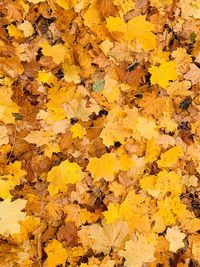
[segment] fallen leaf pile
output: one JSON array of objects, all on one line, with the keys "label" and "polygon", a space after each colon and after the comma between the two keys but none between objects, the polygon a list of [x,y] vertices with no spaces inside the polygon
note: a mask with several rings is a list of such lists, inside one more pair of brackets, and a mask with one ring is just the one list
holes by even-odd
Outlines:
[{"label": "fallen leaf pile", "polygon": [[0,267],[53,267],[63,266],[77,267],[200,267],[200,0],[1,0],[0,5],[0,188]]}]

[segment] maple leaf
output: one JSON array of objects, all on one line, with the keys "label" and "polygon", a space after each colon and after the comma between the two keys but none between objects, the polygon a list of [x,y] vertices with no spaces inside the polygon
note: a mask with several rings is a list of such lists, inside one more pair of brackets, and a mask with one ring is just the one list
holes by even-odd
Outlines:
[{"label": "maple leaf", "polygon": [[168,150],[161,154],[161,159],[157,161],[159,167],[170,167],[174,164],[175,164],[179,157],[185,156],[184,155],[184,153],[181,147],[182,146],[178,146],[174,147]]},{"label": "maple leaf", "polygon": [[39,46],[42,48],[42,52],[44,56],[47,56],[52,57],[53,62],[56,62],[54,63],[59,64],[64,61],[64,60],[66,56],[67,49],[61,44],[57,44],[52,46],[46,41],[45,41]]},{"label": "maple leaf", "polygon": [[170,80],[173,81],[177,79],[178,78],[176,70],[176,63],[171,61],[169,62],[162,62],[159,67],[155,66],[152,66],[149,70],[149,71],[151,74],[151,79],[150,77],[151,83],[152,84],[157,84],[164,88],[166,88],[168,85]]},{"label": "maple leaf", "polygon": [[177,252],[177,250],[185,246],[184,245],[183,239],[187,236],[185,234],[181,232],[177,226],[173,226],[175,227],[168,228],[166,234],[165,238],[169,241],[170,245],[169,250],[173,252]]},{"label": "maple leaf", "polygon": [[107,224],[110,224],[114,222],[120,218],[119,209],[119,205],[114,205],[113,203],[109,203],[108,207],[107,208],[108,210],[104,212],[103,213]]},{"label": "maple leaf", "polygon": [[16,27],[16,26],[12,24],[8,26],[7,27],[8,33],[10,37],[14,37],[15,39],[19,39],[24,37],[23,32]]},{"label": "maple leaf", "polygon": [[6,235],[10,234],[12,235],[16,233],[20,232],[20,226],[19,221],[25,220],[26,214],[23,212],[20,211],[25,208],[26,202],[26,200],[22,199],[18,199],[12,202],[8,199],[5,200],[1,202],[0,203],[0,234],[2,235]]},{"label": "maple leaf", "polygon": [[100,158],[91,158],[89,159],[89,163],[87,167],[87,170],[91,173],[94,180],[96,181],[102,179],[100,178],[104,178],[106,180],[110,181],[114,180],[114,176],[115,174],[119,169],[119,164],[118,159],[117,159],[115,154],[113,153],[109,153],[111,154],[105,154]]},{"label": "maple leaf", "polygon": [[[106,19],[107,23],[107,28],[112,32],[118,32],[123,33],[126,40],[130,43],[134,40],[136,40],[141,44],[142,48],[146,51],[152,50],[156,48],[156,41],[155,36],[152,32],[154,28],[153,24],[152,24],[145,19],[145,16],[137,16],[130,20],[126,23],[119,17],[113,17],[111,16]],[[138,30],[138,26],[139,28],[141,30]]]},{"label": "maple leaf", "polygon": [[95,3],[92,3],[89,7],[85,13],[84,18],[84,24],[88,27],[92,27],[93,24],[98,24],[100,21],[100,15],[99,11],[95,5]]},{"label": "maple leaf", "polygon": [[19,113],[19,109],[18,105],[14,102],[13,102],[11,98],[12,94],[12,92],[11,88],[2,87],[0,91],[0,114],[1,120],[5,123],[13,123],[15,122],[15,118],[13,115],[13,113]]},{"label": "maple leaf", "polygon": [[80,125],[82,124],[77,123],[76,124],[71,126],[70,130],[72,133],[72,137],[75,138],[83,138],[86,133],[85,129]]},{"label": "maple leaf", "polygon": [[80,166],[76,163],[74,162],[72,163],[67,160],[65,160],[59,165],[52,168],[48,173],[47,177],[47,181],[50,183],[48,187],[48,190],[51,195],[53,195],[59,192],[65,192],[67,189],[67,185],[70,183],[74,184],[82,179],[82,174]]},{"label": "maple leaf", "polygon": [[129,229],[127,223],[123,221],[120,221],[115,223],[107,225],[108,224],[103,223],[103,227],[97,224],[94,224],[88,227],[88,234],[92,241],[91,245],[94,250],[98,252],[102,252],[102,250],[105,254],[109,253],[111,249],[118,249],[123,248],[125,239],[129,233]]},{"label": "maple leaf", "polygon": [[125,260],[125,265],[128,267],[142,267],[143,265],[143,263],[148,263],[154,261],[155,258],[154,257],[155,249],[154,244],[147,241],[146,237],[145,237],[141,235],[137,234],[137,240],[130,240],[126,241],[125,245],[125,249],[120,251],[119,254],[119,255],[124,257],[126,261]]},{"label": "maple leaf", "polygon": [[34,33],[34,29],[32,25],[29,21],[26,20],[18,26],[19,30],[23,31],[25,37],[29,37],[33,35]]},{"label": "maple leaf", "polygon": [[55,267],[59,265],[60,264],[64,266],[67,259],[69,255],[69,253],[62,245],[58,240],[54,239],[53,240],[50,244],[49,242],[48,246],[45,249],[46,254],[47,252],[48,257],[44,264],[45,267]]}]

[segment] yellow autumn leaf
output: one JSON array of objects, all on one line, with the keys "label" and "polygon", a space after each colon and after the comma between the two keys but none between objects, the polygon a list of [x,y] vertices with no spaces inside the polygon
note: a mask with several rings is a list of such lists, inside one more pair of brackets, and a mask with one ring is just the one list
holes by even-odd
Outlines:
[{"label": "yellow autumn leaf", "polygon": [[93,2],[89,7],[85,13],[84,18],[84,24],[88,27],[92,27],[93,24],[98,24],[100,21],[100,15],[99,11]]},{"label": "yellow autumn leaf", "polygon": [[81,180],[82,178],[82,174],[80,166],[75,162],[72,163],[67,160],[65,160],[59,165],[54,167],[49,171],[47,176],[47,180],[49,183],[48,190],[51,195],[53,195],[59,192],[64,192],[67,190],[67,186],[69,183],[73,184]]},{"label": "yellow autumn leaf", "polygon": [[178,249],[183,248],[185,244],[184,243],[183,241],[186,236],[186,234],[185,234],[179,230],[178,226],[173,226],[175,227],[168,228],[166,234],[166,236],[165,236],[169,243],[169,250],[175,253],[176,253]]},{"label": "yellow autumn leaf", "polygon": [[156,47],[156,40],[155,36],[152,32],[154,28],[153,24],[152,24],[146,20],[145,16],[138,16],[133,18],[126,23],[120,18],[118,17],[113,17],[111,16],[106,19],[107,23],[107,28],[112,32],[118,32],[123,33],[125,38],[131,45],[132,40],[137,40],[142,47],[145,51],[149,51],[155,49]]},{"label": "yellow autumn leaf", "polygon": [[69,83],[72,82],[74,82],[76,84],[80,82],[80,80],[81,80],[79,75],[80,69],[78,66],[69,64],[65,62],[63,64],[64,76],[64,80]]},{"label": "yellow autumn leaf", "polygon": [[33,35],[34,33],[34,29],[32,25],[29,21],[26,20],[18,26],[18,29],[22,31],[23,31],[25,37],[29,37]]},{"label": "yellow autumn leaf", "polygon": [[47,258],[44,264],[45,267],[55,267],[61,264],[61,265],[65,266],[65,263],[69,255],[69,253],[62,245],[58,240],[54,239],[53,240],[53,241],[47,245],[46,249],[45,247],[45,252],[46,252],[48,257]]},{"label": "yellow autumn leaf", "polygon": [[113,181],[115,173],[119,170],[119,162],[117,158],[116,159],[116,154],[112,153],[108,153],[110,154],[105,154],[100,158],[96,158],[94,157],[89,159],[89,163],[87,167],[87,169],[91,174],[95,182],[103,178],[108,181]]},{"label": "yellow autumn leaf", "polygon": [[18,199],[12,202],[8,199],[4,200],[5,201],[0,202],[0,222],[1,220],[0,227],[0,234],[4,236],[5,235],[6,236],[10,234],[12,235],[13,234],[20,232],[20,226],[19,222],[25,219],[26,215],[23,211],[22,213],[21,210],[25,208],[26,202],[26,200],[22,199]]},{"label": "yellow autumn leaf", "polygon": [[53,140],[54,136],[52,132],[51,131],[39,130],[41,131],[37,130],[39,131],[31,131],[30,134],[29,134],[24,138],[27,142],[35,144],[38,146],[47,145]]},{"label": "yellow autumn leaf", "polygon": [[161,149],[161,148],[157,143],[155,138],[152,138],[147,141],[146,151],[145,158],[147,163],[150,162],[152,162],[156,160],[160,153]]},{"label": "yellow autumn leaf", "polygon": [[55,1],[58,5],[66,10],[69,9],[69,0],[55,0]]},{"label": "yellow autumn leaf", "polygon": [[51,72],[46,72],[43,70],[42,70],[38,71],[37,81],[38,80],[40,82],[50,84],[54,79],[55,78]]},{"label": "yellow autumn leaf", "polygon": [[98,224],[94,224],[88,227],[88,234],[91,240],[92,240],[91,245],[91,246],[94,250],[98,252],[102,252],[102,250],[105,254],[109,253],[111,249],[120,249],[124,247],[124,243],[125,239],[129,232],[129,229],[127,223],[123,221],[119,221],[112,224],[108,224],[108,225],[103,222],[103,227],[102,227]]},{"label": "yellow autumn leaf", "polygon": [[5,145],[3,144],[8,144],[9,140],[8,133],[7,132],[7,128],[3,125],[1,125],[0,128],[0,146]]},{"label": "yellow autumn leaf", "polygon": [[6,171],[10,174],[8,175],[12,175],[12,179],[11,179],[14,185],[18,185],[20,182],[20,178],[22,178],[25,174],[26,176],[26,171],[21,168],[21,162],[19,161],[15,161],[14,163],[10,163],[5,167],[5,171]]},{"label": "yellow autumn leaf", "polygon": [[8,33],[10,37],[14,37],[15,39],[19,39],[24,37],[23,31],[22,31],[15,26],[16,25],[10,24],[12,25],[7,26]]},{"label": "yellow autumn leaf", "polygon": [[65,47],[61,44],[57,44],[52,46],[46,41],[45,41],[39,46],[42,48],[42,52],[44,56],[52,57],[53,62],[57,64],[59,64],[64,61],[64,60],[66,56],[67,51]]},{"label": "yellow autumn leaf", "polygon": [[5,177],[4,176],[0,177],[0,197],[3,199],[10,199],[12,198],[12,194],[11,196],[10,189],[11,191],[14,187],[13,183],[11,179],[12,177],[9,175]]},{"label": "yellow autumn leaf", "polygon": [[156,124],[153,120],[142,117],[138,117],[134,122],[135,127],[141,136],[147,139],[151,139],[157,137],[158,135],[158,128]]},{"label": "yellow autumn leaf", "polygon": [[19,113],[19,108],[17,104],[13,101],[12,102],[11,95],[12,97],[12,92],[11,88],[2,87],[0,91],[0,120],[1,120],[5,123],[13,123],[15,122],[15,118],[13,114],[14,113]]},{"label": "yellow autumn leaf", "polygon": [[135,7],[135,1],[131,0],[115,0],[113,1],[114,5],[115,5],[121,8],[123,12],[121,13],[124,14],[125,14],[130,11],[134,9]]},{"label": "yellow autumn leaf", "polygon": [[109,224],[113,223],[120,218],[119,209],[119,205],[114,205],[113,203],[109,203],[108,208],[107,206],[108,210],[103,212],[105,219],[107,224]]},{"label": "yellow autumn leaf", "polygon": [[180,157],[184,156],[184,153],[181,147],[182,146],[178,146],[174,147],[168,150],[161,154],[161,159],[157,161],[159,169],[160,168],[170,167],[174,164],[175,164]]},{"label": "yellow autumn leaf", "polygon": [[71,126],[70,131],[72,133],[72,137],[75,138],[83,138],[86,133],[85,129],[80,125],[82,124],[77,123],[76,124]]},{"label": "yellow autumn leaf", "polygon": [[145,236],[137,234],[137,239],[135,240],[130,240],[126,241],[125,245],[125,249],[120,251],[119,254],[125,258],[125,265],[128,267],[139,267],[143,266],[144,263],[149,263],[153,261],[154,261],[155,257],[154,258],[155,249],[154,244],[150,242],[149,243],[147,239]]},{"label": "yellow autumn leaf", "polygon": [[151,79],[150,77],[151,83],[152,84],[157,84],[164,88],[165,88],[169,85],[169,81],[174,81],[178,78],[176,68],[176,63],[171,61],[167,62],[161,62],[160,66],[152,66],[149,70],[149,71],[151,74]]}]

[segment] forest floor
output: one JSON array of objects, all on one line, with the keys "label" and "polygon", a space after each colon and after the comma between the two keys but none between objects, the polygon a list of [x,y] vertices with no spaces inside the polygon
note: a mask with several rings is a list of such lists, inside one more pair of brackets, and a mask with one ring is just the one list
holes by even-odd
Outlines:
[{"label": "forest floor", "polygon": [[200,0],[1,0],[0,5],[0,188],[0,267],[54,267],[58,266],[105,267],[200,267]]}]

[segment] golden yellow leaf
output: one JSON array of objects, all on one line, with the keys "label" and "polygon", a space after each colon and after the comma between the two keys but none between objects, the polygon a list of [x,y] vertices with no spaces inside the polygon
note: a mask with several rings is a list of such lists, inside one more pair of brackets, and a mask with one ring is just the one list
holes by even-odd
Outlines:
[{"label": "golden yellow leaf", "polygon": [[46,252],[48,257],[46,261],[45,262],[44,266],[47,267],[55,267],[59,265],[60,264],[64,266],[65,266],[65,263],[69,255],[69,253],[62,245],[58,240],[54,239],[53,240],[53,241],[47,245],[46,249],[45,247],[45,252]]},{"label": "golden yellow leaf", "polygon": [[87,10],[84,16],[84,24],[88,27],[92,27],[93,24],[98,24],[100,21],[100,15],[99,11],[96,7],[94,3],[92,3]]},{"label": "golden yellow leaf", "polygon": [[54,167],[49,171],[47,176],[47,180],[49,183],[48,190],[51,195],[53,195],[59,192],[63,192],[67,191],[67,185],[70,183],[74,184],[82,179],[82,174],[80,166],[76,163],[74,162],[72,163],[67,160],[65,160],[59,165]]},{"label": "golden yellow leaf", "polygon": [[[126,23],[119,17],[113,17],[111,16],[107,18],[107,28],[112,32],[118,32],[123,33],[126,40],[130,43],[134,40],[137,40],[142,47],[145,51],[149,51],[155,49],[156,47],[156,40],[155,36],[152,32],[154,28],[153,24],[152,24],[145,19],[145,16],[138,16],[133,18]],[[139,28],[141,30],[138,30],[138,26]]]},{"label": "golden yellow leaf", "polygon": [[109,203],[108,208],[108,210],[104,212],[103,213],[107,224],[109,224],[113,223],[120,218],[119,211],[119,205],[114,205],[113,203]]},{"label": "golden yellow leaf", "polygon": [[175,147],[174,147],[161,154],[161,159],[157,161],[158,165],[160,168],[165,167],[163,168],[167,167],[171,167],[174,163],[175,164],[179,158],[180,157],[184,156],[184,153],[181,147],[182,146],[177,146]]},{"label": "golden yellow leaf", "polygon": [[150,162],[152,162],[156,160],[160,153],[161,149],[161,148],[157,143],[155,138],[152,138],[147,141],[146,151],[145,158],[147,163]]},{"label": "golden yellow leaf", "polygon": [[71,126],[70,130],[72,134],[72,137],[75,138],[83,138],[86,133],[85,129],[80,125],[82,124],[77,123],[76,124]]},{"label": "golden yellow leaf", "polygon": [[151,74],[151,79],[150,77],[151,83],[152,84],[157,84],[164,88],[168,87],[169,81],[173,81],[177,79],[178,78],[176,70],[176,63],[171,61],[168,62],[162,62],[159,67],[156,66],[152,66],[149,70],[149,71]]},{"label": "golden yellow leaf", "polygon": [[44,55],[45,56],[52,57],[53,62],[57,64],[59,64],[64,61],[65,57],[66,57],[67,49],[61,44],[57,44],[52,46],[46,41],[45,41],[39,46],[42,48],[42,52]]},{"label": "golden yellow leaf", "polygon": [[89,163],[87,167],[87,169],[91,174],[94,180],[97,181],[103,178],[108,181],[113,181],[115,173],[119,170],[119,163],[117,157],[116,159],[116,154],[112,153],[108,153],[110,154],[105,154],[100,158],[96,158],[94,157],[89,159]]},{"label": "golden yellow leaf", "polygon": [[13,123],[15,122],[15,118],[13,114],[14,113],[19,113],[19,108],[17,104],[13,101],[12,102],[11,95],[12,97],[12,92],[11,88],[2,87],[0,91],[0,116],[1,120],[5,123]]},{"label": "golden yellow leaf", "polygon": [[7,26],[8,33],[10,37],[14,37],[16,39],[23,38],[24,36],[23,31],[19,30],[15,25],[11,24],[12,25]]}]

